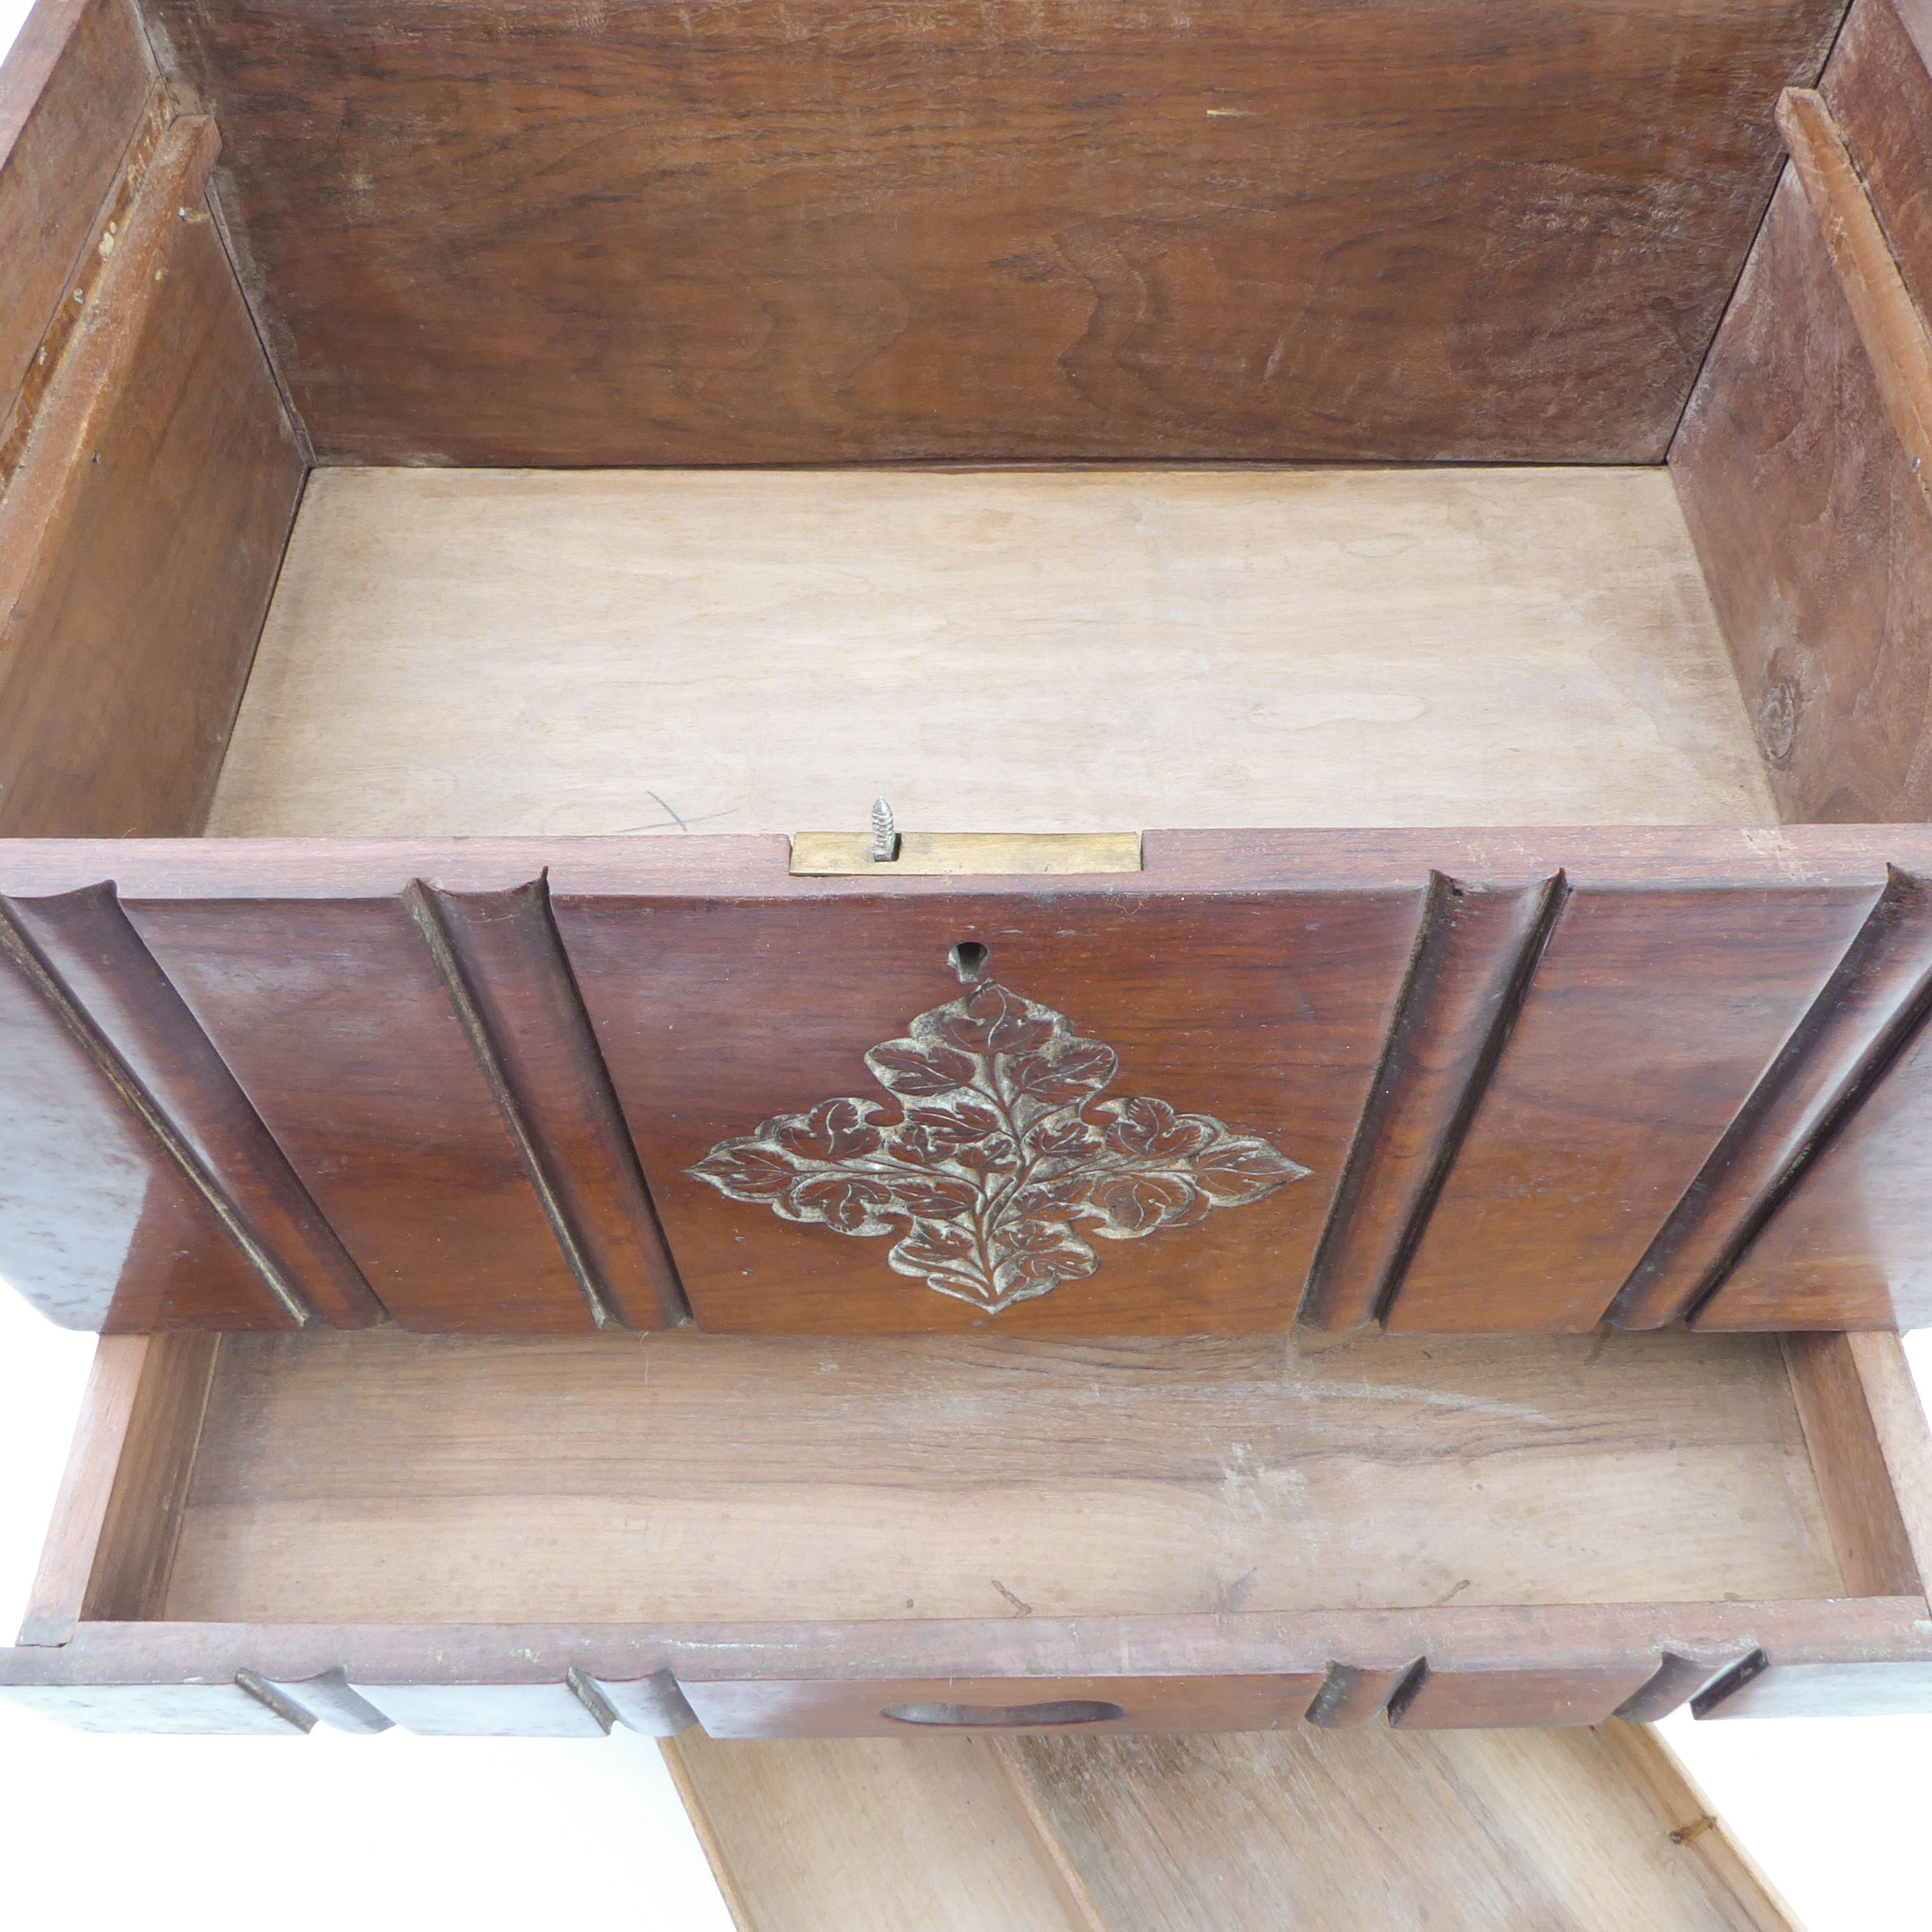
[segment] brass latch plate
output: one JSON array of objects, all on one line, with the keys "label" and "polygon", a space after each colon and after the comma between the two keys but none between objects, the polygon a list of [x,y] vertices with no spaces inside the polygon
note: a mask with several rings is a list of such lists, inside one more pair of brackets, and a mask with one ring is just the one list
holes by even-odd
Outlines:
[{"label": "brass latch plate", "polygon": [[872,840],[865,833],[808,832],[792,836],[790,872],[795,876],[853,876],[1074,875],[1140,872],[1143,868],[1140,833],[905,833],[897,835],[897,856],[888,860],[872,858]]}]

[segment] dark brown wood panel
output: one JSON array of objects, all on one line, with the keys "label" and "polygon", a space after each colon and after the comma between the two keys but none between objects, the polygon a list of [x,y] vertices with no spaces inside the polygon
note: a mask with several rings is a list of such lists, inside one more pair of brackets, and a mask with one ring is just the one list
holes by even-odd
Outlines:
[{"label": "dark brown wood panel", "polygon": [[1512,889],[1472,887],[1435,874],[1432,879],[1420,934],[1394,1024],[1310,1277],[1302,1317],[1312,1327],[1336,1330],[1372,1323],[1385,1316],[1496,1061],[1565,891],[1562,876]]},{"label": "dark brown wood panel", "polygon": [[1571,868],[1571,887],[1482,1102],[1387,1319],[1390,1329],[1426,1332],[1580,1331],[1596,1325],[1842,957],[1876,897],[1875,884],[1835,889],[1649,892],[1607,886]]},{"label": "dark brown wood panel", "polygon": [[142,120],[152,74],[146,47],[128,0],[39,0],[0,68],[0,421],[4,421],[94,228],[97,212]]},{"label": "dark brown wood panel", "polygon": [[1696,1317],[1696,1326],[1715,1329],[1911,1329],[1932,1324],[1932,1192],[1926,1184],[1932,1157],[1932,1034],[1924,1029],[1804,1174],[1802,1180]]},{"label": "dark brown wood panel", "polygon": [[238,1239],[292,1305],[345,1328],[381,1319],[382,1308],[221,1059],[128,920],[110,885],[87,892],[0,902],[209,1180]]},{"label": "dark brown wood panel", "polygon": [[146,1096],[110,1043],[93,1026],[12,916],[0,910],[0,1068],[4,1068],[4,1103],[0,1103],[0,1277],[62,1326],[127,1333],[179,1327],[296,1326],[301,1310],[254,1264],[220,1210],[219,1186]]},{"label": "dark brown wood panel", "polygon": [[[646,1247],[648,1199],[623,1142],[630,1133],[701,1322],[729,1330],[855,1334],[971,1328],[1046,1334],[1256,1333],[1289,1322],[1347,1160],[1408,1134],[1400,1186],[1356,1198],[1379,1229],[1376,1280],[1447,1172],[1389,1325],[1436,1333],[1591,1328],[1669,1224],[1704,1283],[1782,1196],[1841,1119],[1918,1120],[1912,1061],[1886,1072],[1923,1002],[1917,879],[1932,873],[1932,833],[1903,826],[1805,831],[1150,834],[1145,872],[1088,878],[792,879],[778,839],[16,842],[0,845],[0,884],[80,992],[76,1009],[190,1170],[218,1181],[240,1222],[287,1256],[298,1295],[337,1322],[356,1318],[317,1208],[387,1306],[408,1325],[525,1331],[593,1323],[580,1274],[609,1313],[650,1324],[676,1315]],[[1475,945],[1467,961],[1417,944],[1424,899],[1451,879],[1497,926],[1433,923]],[[69,1102],[35,1090],[51,1073],[26,1059],[11,1070],[26,1110]],[[1627,1296],[1618,1318],[1655,1322],[1683,1304],[1667,1280],[1649,1305]],[[1869,1259],[1856,1221],[1830,1226],[1844,1253]]]},{"label": "dark brown wood panel", "polygon": [[680,1285],[638,1165],[637,1155],[550,914],[547,887],[542,879],[502,894],[442,893],[416,881],[408,900],[567,1262],[595,1316],[646,1329],[688,1318]]},{"label": "dark brown wood panel", "polygon": [[[996,1319],[1005,1333],[1228,1334],[1286,1329],[1292,1320],[1408,963],[1423,894],[1410,891],[1300,892],[1132,902],[1060,881],[1061,890],[920,903],[878,893],[787,912],[721,900],[674,905],[556,898],[556,914],[698,1321],[712,1330],[890,1334],[968,1330]],[[991,949],[982,979],[962,986],[948,957],[963,942]],[[1065,1017],[1065,1038],[1053,1040],[1042,1010]],[[730,1174],[729,1196],[693,1171]]]},{"label": "dark brown wood panel", "polygon": [[1853,1110],[1922,1020],[1932,995],[1932,886],[1908,874],[1894,872],[1847,952],[1619,1294],[1610,1318],[1623,1327],[1654,1327],[1695,1311],[1718,1286],[1790,1189],[1800,1183],[1805,1166]]},{"label": "dark brown wood panel", "polygon": [[1932,4],[1927,0],[1856,0],[1819,86],[1846,135],[1862,178],[1905,275],[1922,307],[1932,302]]},{"label": "dark brown wood panel", "polygon": [[1211,0],[1182,14],[1124,14],[1078,0],[850,11],[802,22],[776,0],[609,10],[372,0],[150,0],[158,29],[230,142],[219,191],[297,404],[324,460],[553,465],[970,458],[1657,460],[1667,442],[1772,183],[1777,89],[1815,78],[1843,10],[1841,0],[1708,1],[1640,10],[1552,0],[1456,0],[1401,7]]},{"label": "dark brown wood panel", "polygon": [[196,831],[203,820],[305,473],[304,462],[202,196],[217,144],[212,122],[187,116],[174,122],[143,179],[131,214],[40,409],[25,454],[0,500],[0,826],[15,836],[171,834]]},{"label": "dark brown wood panel", "polygon": [[716,1738],[909,1736],[963,1731],[988,1733],[1065,1730],[1102,1734],[1259,1731],[1294,1724],[1323,1682],[1319,1672],[1162,1678],[1134,1676],[1036,1678],[962,1676],[894,1680],[708,1681],[692,1675],[681,1679],[682,1690],[707,1735]]},{"label": "dark brown wood panel", "polygon": [[1790,164],[1822,238],[1891,424],[1928,505],[1932,505],[1932,338],[1904,277],[1843,133],[1820,92],[1788,88],[1780,101],[1777,122],[1790,156]]},{"label": "dark brown wood panel", "polygon": [[1781,812],[1789,820],[1849,822],[1921,819],[1932,814],[1932,688],[1925,640],[1932,634],[1932,515],[1893,426],[1819,227],[1794,176],[1784,179],[1671,453],[1671,466]]},{"label": "dark brown wood panel", "polygon": [[[1932,1708],[1932,1649],[1922,1598],[1687,1606],[1541,1606],[1520,1612],[1436,1611],[1322,1612],[1292,1617],[1105,1618],[784,1624],[393,1625],[82,1623],[68,1645],[0,1649],[0,1697],[80,1728],[111,1730],[266,1729],[234,1681],[242,1671],[299,1696],[302,1681],[343,1671],[347,1684],[380,1698],[383,1685],[562,1687],[573,1669],[629,1722],[619,1696],[657,1708],[663,1671],[674,1670],[679,1682],[785,1682],[814,1671],[826,1678],[893,1682],[953,1678],[1029,1679],[1319,1674],[1322,1655],[1339,1645],[1370,1669],[1386,1668],[1420,1636],[1442,1676],[1534,1669],[1557,1676],[1622,1671],[1630,1659],[1672,1653],[1702,1658],[1720,1684],[1727,1666],[1760,1648],[1812,1713]],[[672,1732],[680,1722],[673,1704],[657,1723]],[[1723,1714],[1754,1714],[1747,1704]]]},{"label": "dark brown wood panel", "polygon": [[1567,1670],[1504,1670],[1447,1672],[1423,1666],[1403,1684],[1388,1706],[1390,1724],[1406,1730],[1536,1727],[1552,1728],[1600,1724],[1651,1682],[1655,1673],[1655,1659],[1645,1658],[1616,1666]]},{"label": "dark brown wood panel", "polygon": [[404,1327],[481,1333],[590,1328],[593,1317],[566,1264],[422,935],[400,894],[347,902],[125,902],[128,916],[226,1064],[383,1305]]}]

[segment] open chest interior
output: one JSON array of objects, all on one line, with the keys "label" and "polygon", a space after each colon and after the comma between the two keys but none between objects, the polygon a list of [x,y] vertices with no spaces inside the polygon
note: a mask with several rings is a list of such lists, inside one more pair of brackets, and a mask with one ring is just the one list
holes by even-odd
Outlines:
[{"label": "open chest interior", "polygon": [[[1893,1336],[1932,1296],[1917,1123],[1932,1106],[1932,19],[1924,0],[1205,8],[649,7],[81,0],[44,6],[8,70],[0,244],[0,1006],[22,1153],[0,1180],[0,1255],[44,1307],[110,1334],[10,1694],[88,1722],[281,1726],[501,1691],[505,1726],[701,1719],[718,1736],[890,1727],[889,1711],[1089,1703],[1128,1730],[1396,1717],[1417,1726],[1652,1715],[1718,1683],[1726,1714],[1926,1700],[1927,1448]],[[1061,1147],[1177,1135],[1218,1173],[1056,1198],[1100,1246],[1040,1215],[966,1269],[916,1226],[989,1211],[959,1123],[1000,1082],[997,1028],[1092,1101]],[[782,840],[863,832],[881,794],[904,834],[1150,835],[1120,874],[818,876]],[[887,1087],[966,1066],[892,1146],[924,1149],[923,1210],[837,1163],[878,1158]]]}]

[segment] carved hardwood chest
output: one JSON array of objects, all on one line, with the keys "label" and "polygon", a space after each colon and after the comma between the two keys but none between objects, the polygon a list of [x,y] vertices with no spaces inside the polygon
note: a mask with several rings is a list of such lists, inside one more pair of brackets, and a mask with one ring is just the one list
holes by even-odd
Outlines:
[{"label": "carved hardwood chest", "polygon": [[1576,1725],[1664,1714],[1932,1710],[1932,1450],[1896,1336],[1932,1318],[1932,9],[1924,0],[1620,4],[829,7],[42,0],[0,87],[0,1271],[52,1318],[104,1338],[28,1624],[0,1661],[0,1694],[103,1728],[356,1730],[830,1737],[944,1728],[1143,1731]]}]

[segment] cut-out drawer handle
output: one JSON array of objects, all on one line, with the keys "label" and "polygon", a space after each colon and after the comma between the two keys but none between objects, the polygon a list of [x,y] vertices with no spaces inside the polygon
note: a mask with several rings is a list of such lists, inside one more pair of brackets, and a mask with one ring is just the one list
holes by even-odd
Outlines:
[{"label": "cut-out drawer handle", "polygon": [[1086,1724],[1120,1720],[1126,1714],[1122,1707],[1111,1702],[1084,1699],[1007,1706],[964,1705],[946,1702],[914,1702],[886,1707],[880,1714],[889,1720],[908,1724],[941,1726],[1022,1729]]}]

